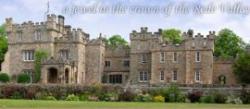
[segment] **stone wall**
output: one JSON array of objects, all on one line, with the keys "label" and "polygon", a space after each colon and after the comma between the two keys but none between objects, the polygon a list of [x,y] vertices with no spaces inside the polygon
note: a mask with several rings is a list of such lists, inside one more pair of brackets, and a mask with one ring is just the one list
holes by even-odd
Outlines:
[{"label": "stone wall", "polygon": [[219,79],[220,76],[225,76],[225,84],[230,85],[235,85],[237,84],[235,75],[233,73],[233,67],[232,69],[233,64],[233,60],[227,60],[219,59],[215,59],[213,73],[213,84],[223,84]]}]

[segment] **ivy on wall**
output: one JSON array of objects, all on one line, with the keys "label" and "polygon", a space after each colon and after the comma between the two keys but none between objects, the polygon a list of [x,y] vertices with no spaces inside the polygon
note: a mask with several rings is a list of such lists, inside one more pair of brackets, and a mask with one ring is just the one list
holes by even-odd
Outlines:
[{"label": "ivy on wall", "polygon": [[40,81],[41,75],[41,66],[42,60],[47,58],[48,54],[45,50],[38,50],[36,51],[35,52],[35,69],[34,67],[35,71],[35,77],[34,82],[36,83]]}]

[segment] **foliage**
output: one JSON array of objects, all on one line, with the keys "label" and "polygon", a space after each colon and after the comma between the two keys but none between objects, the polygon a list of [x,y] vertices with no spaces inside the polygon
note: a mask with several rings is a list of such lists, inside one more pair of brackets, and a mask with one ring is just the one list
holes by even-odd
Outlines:
[{"label": "foliage", "polygon": [[193,91],[189,93],[188,94],[188,99],[189,99],[191,103],[198,102],[200,101],[200,97],[201,98],[203,93],[200,91]]},{"label": "foliage", "polygon": [[242,104],[242,100],[238,97],[232,96],[233,95],[229,96],[228,95],[226,102],[228,104]]},{"label": "foliage", "polygon": [[79,100],[82,101],[87,101],[89,96],[90,95],[85,94],[81,94],[79,97]]},{"label": "foliage", "polygon": [[113,101],[117,100],[118,96],[116,93],[104,93],[98,96],[99,100],[104,101]]},{"label": "foliage", "polygon": [[242,100],[243,104],[250,104],[250,92],[245,89],[244,89],[241,91],[240,98]]},{"label": "foliage", "polygon": [[119,46],[128,46],[128,42],[119,35],[115,35],[111,36],[109,39],[105,39],[104,37],[104,41],[108,47],[109,46],[115,48]]},{"label": "foliage", "polygon": [[47,96],[42,99],[44,100],[49,100],[56,101],[57,99],[53,96],[49,95],[51,96]]},{"label": "foliage", "polygon": [[159,96],[154,96],[153,99],[154,102],[165,102],[165,98],[163,96],[157,95]]},{"label": "foliage", "polygon": [[227,98],[227,95],[225,93],[219,92],[214,92],[213,94],[215,102],[216,103],[225,103]]},{"label": "foliage", "polygon": [[155,89],[149,90],[149,94],[153,96],[158,96],[159,95],[163,96],[164,94],[165,89],[161,88],[157,88]]},{"label": "foliage", "polygon": [[20,74],[19,74],[17,78],[17,82],[20,83],[30,83],[31,78],[30,77],[28,74],[24,73]]},{"label": "foliage", "polygon": [[65,100],[68,101],[79,101],[80,100],[79,97],[73,94],[70,94],[70,96],[69,94]]},{"label": "foliage", "polygon": [[213,95],[205,95],[207,96],[202,96],[200,99],[201,102],[204,103],[215,103],[215,100]]},{"label": "foliage", "polygon": [[235,62],[233,66],[233,71],[237,78],[237,79],[239,82],[249,84],[250,82],[250,54],[246,52],[245,52],[241,54],[240,54],[236,61]]},{"label": "foliage", "polygon": [[16,91],[9,97],[12,99],[23,99],[24,97],[25,96],[21,93],[17,91]]},{"label": "foliage", "polygon": [[0,28],[0,66],[1,64],[4,60],[5,53],[7,52],[8,48],[7,35],[5,29],[5,25],[1,25]]},{"label": "foliage", "polygon": [[175,85],[171,85],[170,87],[164,90],[163,95],[165,98],[165,102],[184,102],[185,100],[185,96],[181,94],[181,92],[179,88]]},{"label": "foliage", "polygon": [[40,81],[41,73],[41,62],[42,60],[47,58],[48,54],[45,50],[38,50],[36,51],[35,52],[35,69],[34,67],[35,71],[35,78],[34,82],[36,83]]},{"label": "foliage", "polygon": [[177,44],[181,43],[183,39],[182,40],[181,31],[180,30],[172,28],[173,29],[167,29],[162,31],[163,39],[166,41],[173,42],[171,43]]},{"label": "foliage", "polygon": [[133,101],[135,98],[136,94],[135,94],[130,91],[126,91],[121,93],[120,92],[118,99],[120,101]]},{"label": "foliage", "polygon": [[238,54],[242,52],[244,47],[244,43],[240,37],[235,34],[232,30],[225,28],[227,29],[222,29],[221,32],[220,30],[218,35],[215,39],[215,50],[214,52],[215,56],[220,57],[226,58],[233,57],[235,58],[237,55]]},{"label": "foliage", "polygon": [[4,73],[0,73],[0,82],[5,83],[10,81],[10,78],[8,74]]},{"label": "foliage", "polygon": [[147,94],[138,94],[135,98],[134,100],[138,102],[149,102],[153,100],[151,99],[153,99],[151,95]]}]

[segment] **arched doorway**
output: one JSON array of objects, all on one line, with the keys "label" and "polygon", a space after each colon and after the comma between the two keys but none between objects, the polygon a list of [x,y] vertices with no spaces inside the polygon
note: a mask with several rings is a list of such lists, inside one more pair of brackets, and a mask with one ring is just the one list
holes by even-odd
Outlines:
[{"label": "arched doorway", "polygon": [[58,70],[55,68],[49,68],[48,71],[48,83],[57,83],[58,79]]},{"label": "arched doorway", "polygon": [[65,83],[69,83],[69,69],[67,67],[65,70]]}]

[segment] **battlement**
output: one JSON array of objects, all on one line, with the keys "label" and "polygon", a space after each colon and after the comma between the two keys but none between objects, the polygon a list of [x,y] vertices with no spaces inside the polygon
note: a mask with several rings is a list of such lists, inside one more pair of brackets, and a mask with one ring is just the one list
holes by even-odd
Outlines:
[{"label": "battlement", "polygon": [[183,32],[182,36],[184,37],[184,40],[193,39],[191,40],[196,39],[214,39],[215,35],[215,31],[209,31],[209,34],[205,36],[200,33],[198,33],[195,35],[194,36],[194,31],[191,29],[190,28],[187,32]]},{"label": "battlement", "polygon": [[65,26],[65,28],[66,34],[64,36],[60,37],[55,37],[55,41],[60,42],[76,41],[79,42],[87,41],[89,37],[89,34],[88,34],[84,32],[83,32],[81,28],[75,28],[71,29],[71,26]]},{"label": "battlement", "polygon": [[130,33],[130,38],[131,40],[136,39],[147,39],[145,40],[149,39],[152,39],[159,38],[162,32],[162,29],[159,29],[158,32],[153,32],[155,33],[151,32],[148,32],[148,28],[146,27],[141,27],[140,30],[140,32],[138,32],[135,30],[132,31],[132,33]]}]

